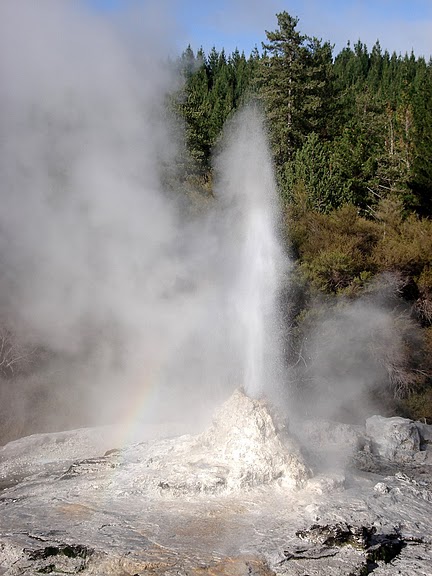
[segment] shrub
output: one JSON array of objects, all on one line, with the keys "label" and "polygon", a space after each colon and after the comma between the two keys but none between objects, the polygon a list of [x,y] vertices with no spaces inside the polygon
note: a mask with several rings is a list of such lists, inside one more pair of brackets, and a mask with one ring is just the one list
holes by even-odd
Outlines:
[{"label": "shrub", "polygon": [[399,270],[411,275],[421,275],[424,269],[430,265],[432,254],[432,220],[422,219],[413,214],[404,219],[400,202],[388,198],[385,202],[381,203],[380,210],[376,213],[382,224],[380,239],[375,248],[373,258],[379,270]]},{"label": "shrub", "polygon": [[289,234],[293,242],[295,252],[301,260],[300,269],[307,280],[320,291],[331,293],[343,293],[347,295],[355,295],[370,278],[375,270],[375,266],[371,258],[375,245],[379,238],[379,225],[369,221],[359,216],[355,207],[351,205],[346,205],[328,215],[307,211],[299,214],[298,208],[288,220]]},{"label": "shrub", "polygon": [[426,390],[420,393],[412,395],[406,399],[400,402],[398,406],[399,410],[397,410],[406,417],[416,420],[423,421],[429,424],[432,424],[432,386]]}]

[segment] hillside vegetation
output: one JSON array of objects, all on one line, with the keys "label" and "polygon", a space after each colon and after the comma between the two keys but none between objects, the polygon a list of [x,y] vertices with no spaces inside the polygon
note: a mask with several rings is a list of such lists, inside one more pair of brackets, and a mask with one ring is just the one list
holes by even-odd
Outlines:
[{"label": "hillside vegetation", "polygon": [[202,49],[195,53],[189,45],[178,61],[185,81],[183,87],[170,98],[170,104],[184,121],[188,153],[183,159],[186,188],[197,202],[191,190],[200,190],[202,198],[211,195],[212,170],[211,152],[218,142],[224,122],[244,102],[252,100],[262,106],[266,116],[283,213],[284,232],[295,261],[289,300],[281,312],[286,318],[290,333],[288,361],[292,366],[304,366],[296,374],[297,386],[307,386],[307,374],[311,360],[304,353],[307,336],[318,327],[317,321],[329,312],[359,301],[384,307],[392,319],[392,326],[385,338],[371,332],[370,342],[385,372],[385,382],[366,392],[381,399],[381,405],[387,412],[432,420],[432,221],[432,62],[411,54],[399,55],[382,50],[378,40],[371,50],[360,41],[348,45],[335,57],[331,43],[303,35],[298,28],[299,21],[284,11],[277,15],[278,26],[275,31],[267,31],[262,53],[255,49],[249,57],[237,51],[228,55],[213,48],[207,56]]}]

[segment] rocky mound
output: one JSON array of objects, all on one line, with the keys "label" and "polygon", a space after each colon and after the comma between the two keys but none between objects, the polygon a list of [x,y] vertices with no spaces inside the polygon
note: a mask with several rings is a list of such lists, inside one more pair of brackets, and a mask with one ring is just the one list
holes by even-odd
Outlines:
[{"label": "rocky mound", "polygon": [[304,461],[299,448],[291,439],[283,437],[278,433],[272,418],[265,403],[251,398],[238,389],[222,406],[216,414],[213,423],[207,431],[195,437],[189,436],[154,443],[147,450],[145,457],[143,483],[157,487],[159,492],[176,496],[201,493],[232,493],[237,491],[275,483],[286,488],[301,488],[310,476],[310,472]]},{"label": "rocky mound", "polygon": [[246,395],[241,390],[237,390],[222,406],[217,412],[212,425],[199,439],[208,452],[212,453],[213,458],[230,465],[229,486],[234,489],[241,489],[247,486],[255,486],[278,481],[281,485],[294,488],[303,486],[310,473],[304,461],[299,447],[292,439],[278,433],[267,406],[263,401],[254,400]]}]

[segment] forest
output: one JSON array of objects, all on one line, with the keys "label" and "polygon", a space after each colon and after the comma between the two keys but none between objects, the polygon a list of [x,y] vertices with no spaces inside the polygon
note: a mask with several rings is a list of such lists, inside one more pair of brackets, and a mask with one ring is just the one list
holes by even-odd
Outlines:
[{"label": "forest", "polygon": [[[297,386],[307,389],[309,366],[313,361],[313,350],[308,350],[307,336],[331,310],[336,314],[354,302],[383,306],[392,317],[392,328],[384,335],[372,331],[366,338],[385,374],[379,388],[373,387],[367,393],[380,399],[383,412],[432,421],[432,221],[432,63],[412,53],[402,55],[382,50],[379,41],[370,49],[359,40],[334,56],[332,43],[301,34],[298,19],[283,11],[277,15],[278,28],[274,31],[266,31],[267,40],[248,56],[237,50],[230,54],[212,49],[209,54],[187,47],[178,62],[184,79],[183,87],[169,98],[169,105],[184,121],[188,152],[184,165],[184,186],[193,203],[207,202],[212,196],[212,151],[217,145],[225,122],[244,102],[253,102],[264,110],[270,140],[283,217],[283,236],[295,263],[282,311],[289,329],[288,361],[296,375]],[[327,339],[336,336],[326,323]]]}]

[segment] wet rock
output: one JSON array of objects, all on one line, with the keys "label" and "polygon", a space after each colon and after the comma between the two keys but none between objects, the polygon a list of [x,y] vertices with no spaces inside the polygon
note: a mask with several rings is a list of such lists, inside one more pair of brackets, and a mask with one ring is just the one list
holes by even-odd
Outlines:
[{"label": "wet rock", "polygon": [[424,450],[428,449],[432,450],[432,425],[429,425],[422,422],[416,421],[415,423],[419,433],[420,437],[421,449]]},{"label": "wet rock", "polygon": [[337,523],[332,525],[326,525],[314,524],[309,529],[296,531],[296,535],[300,538],[326,546],[340,546],[348,544],[366,549],[370,541],[372,536],[376,531],[375,527],[353,526],[343,523]]},{"label": "wet rock", "polygon": [[307,540],[320,546],[310,549],[306,549],[291,556],[298,559],[319,558],[325,557],[326,551],[332,553],[328,555],[336,555],[336,549],[345,546],[350,546],[364,552],[364,559],[362,564],[356,572],[360,576],[366,576],[379,567],[379,563],[388,564],[396,558],[407,544],[398,532],[394,532],[387,534],[378,534],[375,526],[353,526],[346,523],[338,523],[331,525],[312,525],[309,529],[296,532],[299,538]]},{"label": "wet rock", "polygon": [[420,451],[420,435],[416,423],[408,419],[397,417],[389,418],[385,418],[381,416],[372,416],[366,420],[366,432],[372,441],[372,449],[374,453],[385,459],[402,462],[412,460],[416,452]]},{"label": "wet rock", "polygon": [[[24,548],[21,556],[15,553],[14,562],[11,562],[9,566],[3,566],[8,570],[0,572],[9,576],[18,576],[34,574],[78,574],[83,572],[89,567],[92,558],[94,554],[94,550],[82,545],[71,545],[63,543],[53,543],[39,548],[30,549]],[[0,562],[0,571],[2,566]]]},{"label": "wet rock", "polygon": [[218,561],[212,563],[208,566],[198,568],[194,571],[194,575],[198,576],[223,575],[228,574],[231,576],[276,576],[274,571],[270,569],[266,561],[261,558],[252,555],[250,556],[240,556],[224,558]]}]

